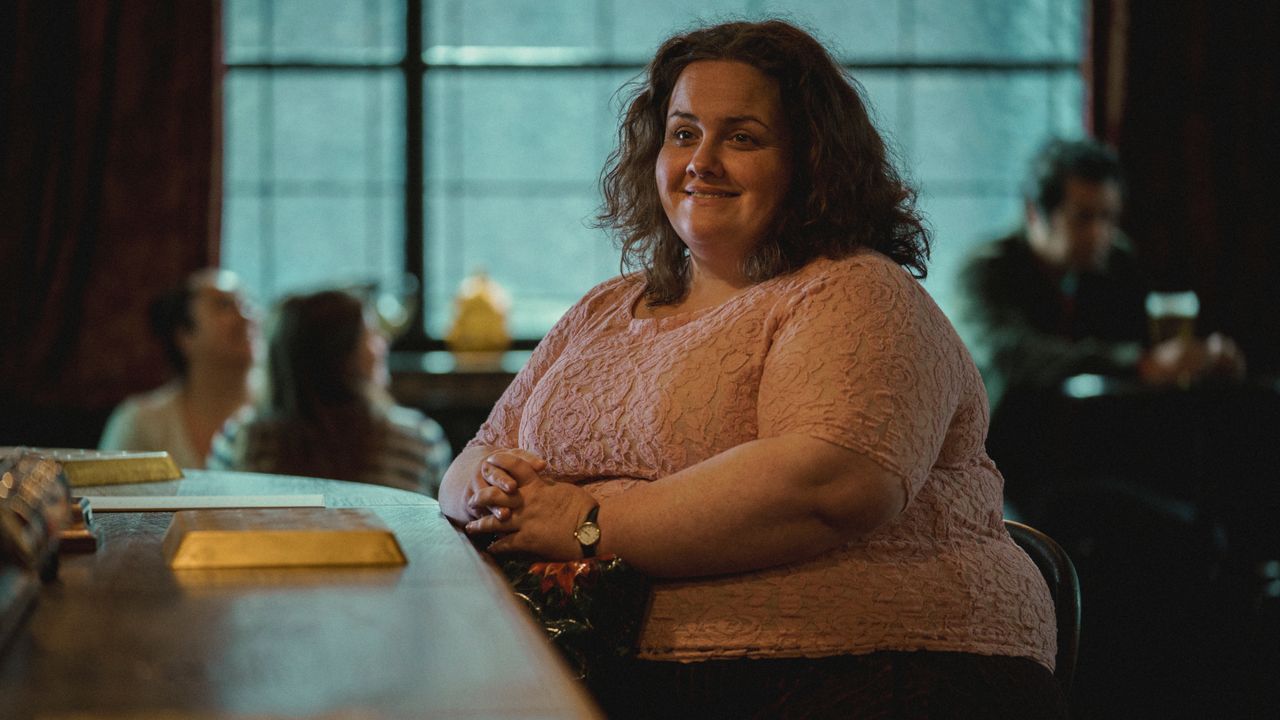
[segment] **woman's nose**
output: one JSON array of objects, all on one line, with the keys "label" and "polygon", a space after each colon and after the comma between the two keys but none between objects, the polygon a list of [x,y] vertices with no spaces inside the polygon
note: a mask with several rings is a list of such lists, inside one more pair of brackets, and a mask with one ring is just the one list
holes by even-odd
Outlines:
[{"label": "woman's nose", "polygon": [[711,177],[721,175],[723,169],[719,159],[716,143],[704,140],[694,150],[687,168],[688,174],[692,177]]}]

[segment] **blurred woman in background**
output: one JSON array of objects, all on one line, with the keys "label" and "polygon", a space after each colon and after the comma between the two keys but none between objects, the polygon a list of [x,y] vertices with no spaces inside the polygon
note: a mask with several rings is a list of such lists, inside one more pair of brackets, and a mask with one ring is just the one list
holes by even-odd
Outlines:
[{"label": "blurred woman in background", "polygon": [[234,419],[215,440],[209,467],[357,481],[434,494],[452,453],[439,425],[415,410],[396,405],[388,393],[389,376],[386,366],[388,344],[362,300],[344,291],[326,291],[285,299],[276,312],[268,332],[267,387],[258,406],[247,417]]}]

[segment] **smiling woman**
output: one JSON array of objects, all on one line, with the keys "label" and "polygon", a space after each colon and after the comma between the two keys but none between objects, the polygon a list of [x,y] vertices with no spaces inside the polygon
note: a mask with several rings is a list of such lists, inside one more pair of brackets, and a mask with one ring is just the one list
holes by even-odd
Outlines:
[{"label": "smiling woman", "polygon": [[[693,272],[719,281],[727,293],[750,283],[743,270],[743,260],[763,241],[787,194],[792,171],[789,138],[778,82],[743,62],[705,61],[691,64],[681,75],[669,103],[666,136],[658,157],[656,175],[663,208],[671,224],[688,249]],[[671,312],[696,308],[690,301],[717,304],[724,299],[705,295],[671,307]]]},{"label": "smiling woman", "polygon": [[587,293],[553,328],[442,481],[441,510],[472,533],[496,533],[490,553],[531,553],[553,561],[614,554],[657,579],[634,663],[595,688],[610,717],[763,717],[790,716],[930,717],[1057,717],[1063,709],[1052,675],[1055,635],[1052,600],[1036,566],[1013,544],[1001,520],[1001,476],[985,453],[986,397],[977,370],[949,322],[920,285],[929,246],[909,189],[893,169],[858,91],[821,45],[791,24],[771,22],[718,24],[664,42],[630,101],[604,183],[607,205],[600,222],[614,229],[638,272],[608,280]]}]

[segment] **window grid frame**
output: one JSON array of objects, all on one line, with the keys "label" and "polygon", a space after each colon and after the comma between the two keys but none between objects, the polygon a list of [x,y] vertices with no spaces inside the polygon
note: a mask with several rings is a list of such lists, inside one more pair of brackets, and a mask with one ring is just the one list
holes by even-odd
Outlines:
[{"label": "window grid frame", "polygon": [[[425,266],[427,247],[425,88],[429,73],[439,70],[467,72],[540,72],[643,71],[648,58],[619,58],[607,51],[543,46],[534,48],[483,46],[425,46],[423,30],[428,18],[425,0],[405,0],[405,53],[399,61],[334,61],[316,62],[291,59],[276,61],[223,61],[224,78],[241,71],[263,72],[262,97],[258,113],[263,128],[274,128],[274,113],[269,98],[274,75],[279,72],[382,72],[399,69],[404,95],[404,272],[415,277],[419,285],[418,301],[410,327],[396,342],[395,351],[429,351],[445,349],[443,338],[426,335],[427,302],[431,292]],[[844,57],[836,60],[856,78],[860,71],[886,72],[909,76],[916,72],[996,73],[1001,75],[1034,74],[1049,78],[1083,71],[1084,55],[1077,59],[1050,57],[1011,59],[958,58],[947,60],[884,60]],[[259,222],[265,233],[257,251],[265,269],[274,268],[277,262],[273,237],[274,209],[270,199],[278,195],[277,187],[307,183],[275,180],[271,133],[261,132],[257,149],[262,176],[252,184],[260,201]],[[982,195],[1002,194],[982,180],[933,182],[933,190],[963,189]],[[899,4],[899,30],[909,42],[914,33],[914,4],[906,2]],[[612,32],[613,6],[605,5],[597,16],[596,31],[598,44]],[[915,94],[905,91],[896,98],[899,117],[911,117]],[[274,20],[271,2],[263,2],[264,35],[270,38]],[[514,350],[531,350],[541,338],[514,338]],[[909,122],[897,139],[904,146],[911,144],[913,128]],[[1046,83],[1050,114],[1057,103],[1053,81]]]}]

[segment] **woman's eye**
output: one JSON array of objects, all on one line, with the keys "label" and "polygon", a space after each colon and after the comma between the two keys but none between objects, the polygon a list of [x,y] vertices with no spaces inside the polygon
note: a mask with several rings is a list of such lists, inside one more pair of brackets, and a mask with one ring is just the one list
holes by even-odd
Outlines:
[{"label": "woman's eye", "polygon": [[744,133],[734,133],[731,137],[732,141],[737,144],[755,144],[755,139],[751,135]]},{"label": "woman's eye", "polygon": [[691,130],[680,128],[682,129],[677,129],[672,132],[672,138],[677,141],[686,141],[694,139],[694,134]]}]

